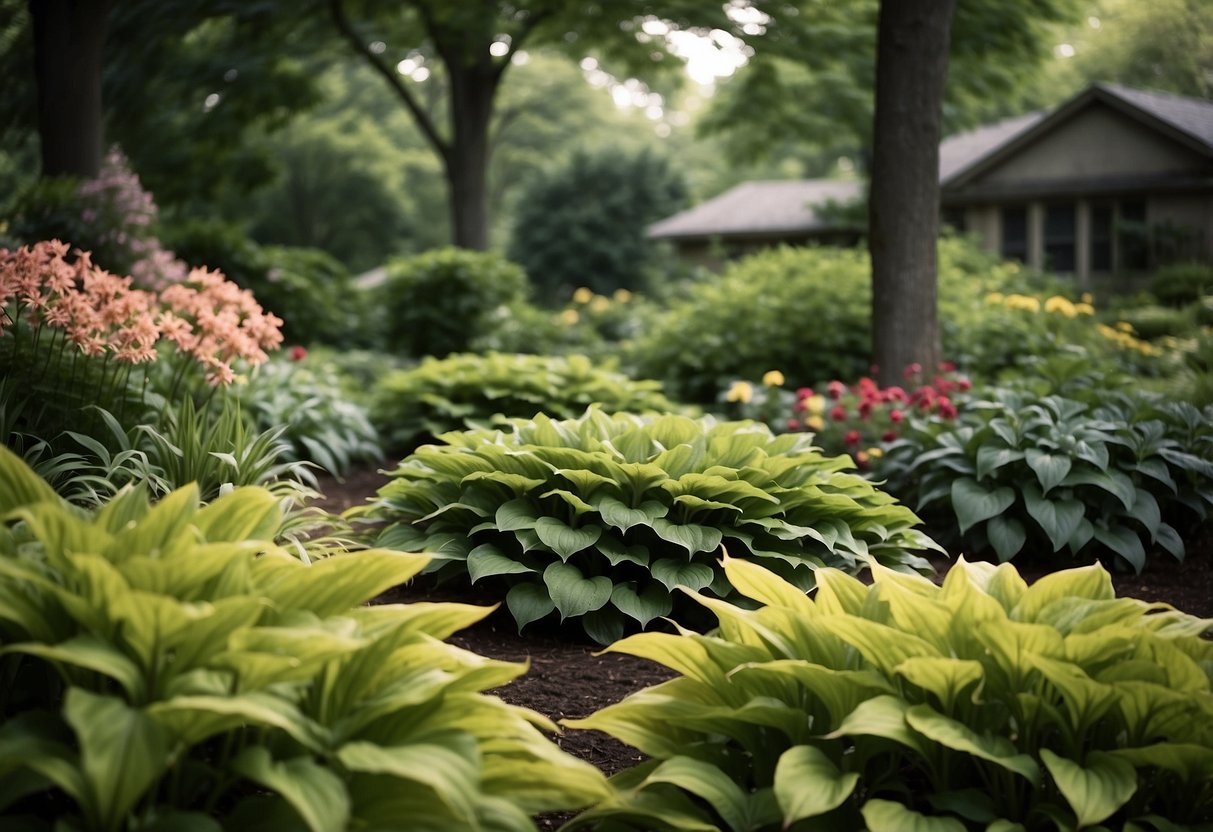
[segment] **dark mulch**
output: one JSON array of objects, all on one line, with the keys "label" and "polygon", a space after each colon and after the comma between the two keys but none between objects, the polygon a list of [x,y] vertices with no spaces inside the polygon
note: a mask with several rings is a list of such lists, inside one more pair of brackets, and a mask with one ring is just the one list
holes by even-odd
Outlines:
[{"label": "dark mulch", "polygon": [[[509,702],[531,708],[555,720],[583,717],[634,692],[672,677],[674,673],[652,662],[620,654],[599,654],[583,635],[570,628],[529,626],[525,636],[518,635],[508,612],[500,608],[482,622],[452,637],[449,641],[479,654],[505,660],[531,662],[528,672],[496,693]],[[1208,533],[1189,543],[1189,556],[1180,564],[1164,555],[1152,557],[1141,575],[1126,573],[1112,575],[1118,596],[1130,596],[1150,601],[1163,601],[1197,616],[1213,618],[1213,534]],[[555,739],[563,749],[611,774],[635,764],[642,758],[638,751],[596,731],[568,731]],[[323,479],[320,487],[325,496],[317,505],[334,512],[365,503],[388,478],[372,468],[353,472],[341,481]],[[491,606],[499,600],[474,588],[453,590],[429,587],[418,584],[393,591],[392,600],[447,600]],[[1029,582],[1046,573],[1045,567],[1016,563]],[[555,829],[560,817],[540,818],[541,829]]]}]

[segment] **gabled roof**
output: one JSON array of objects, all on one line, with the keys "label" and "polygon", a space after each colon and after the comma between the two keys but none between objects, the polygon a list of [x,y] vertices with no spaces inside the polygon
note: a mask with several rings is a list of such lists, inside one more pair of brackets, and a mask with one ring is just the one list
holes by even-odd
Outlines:
[{"label": "gabled roof", "polygon": [[655,223],[649,230],[649,237],[674,239],[728,235],[776,236],[791,233],[802,233],[835,228],[837,224],[827,221],[816,209],[831,200],[843,203],[857,199],[862,194],[862,183],[853,180],[814,180],[756,181],[743,183],[701,204]]}]

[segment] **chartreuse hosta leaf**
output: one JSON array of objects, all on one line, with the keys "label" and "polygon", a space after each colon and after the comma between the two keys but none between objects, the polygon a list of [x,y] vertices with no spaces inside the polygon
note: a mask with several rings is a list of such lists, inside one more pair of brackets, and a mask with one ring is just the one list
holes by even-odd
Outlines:
[{"label": "chartreuse hosta leaf", "polygon": [[[763,567],[727,556],[722,565],[733,586],[760,606],[741,610],[720,599],[689,592],[721,619],[710,635],[639,633],[609,648],[660,662],[680,675],[566,726],[602,730],[635,745],[653,759],[612,779],[616,795],[570,822],[569,829],[799,829],[897,831],[1207,828],[1213,821],[1213,642],[1201,637],[1213,624],[1131,599],[1118,599],[1100,566],[1058,573],[1028,586],[1010,565],[956,563],[942,585],[877,568],[871,586],[831,569],[819,570],[817,596],[806,596]],[[767,817],[766,794],[772,796],[775,815]]]},{"label": "chartreuse hosta leaf", "polygon": [[[368,514],[387,523],[377,545],[432,555],[428,571],[497,583],[519,627],[550,614],[581,620],[589,636],[604,643],[659,616],[677,619],[688,607],[676,589],[682,587],[728,598],[737,595],[718,565],[722,551],[766,565],[805,588],[813,586],[813,571],[824,564],[855,573],[876,562],[902,571],[931,570],[917,552],[938,546],[913,527],[919,522],[913,513],[860,477],[845,473],[847,459],[824,457],[805,434],[773,436],[764,425],[667,415],[645,417],[624,413],[610,415],[593,406],[577,419],[556,420],[543,415],[502,423],[502,430],[451,431],[402,462]],[[658,586],[667,589],[666,602],[658,603]],[[570,567],[548,573],[553,562]]]},{"label": "chartreuse hosta leaf", "polygon": [[344,553],[306,564],[259,535],[276,528],[277,501],[262,489],[239,489],[203,507],[194,488],[175,492],[153,507],[137,488],[90,516],[65,504],[38,483],[13,453],[0,448],[0,481],[10,483],[0,537],[0,661],[6,704],[0,728],[0,828],[18,828],[33,812],[62,828],[96,830],[304,829],[316,832],[354,828],[487,829],[528,830],[534,813],[584,806],[609,794],[601,774],[557,749],[540,731],[554,728],[544,717],[481,694],[523,673],[525,666],[482,658],[441,641],[490,610],[455,604],[363,606],[373,597],[419,573],[427,557],[383,549]]}]

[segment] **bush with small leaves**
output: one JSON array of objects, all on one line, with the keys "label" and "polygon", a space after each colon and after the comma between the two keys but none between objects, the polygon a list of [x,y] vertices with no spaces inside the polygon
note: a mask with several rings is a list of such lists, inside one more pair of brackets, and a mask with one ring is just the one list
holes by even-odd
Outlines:
[{"label": "bush with small leaves", "polygon": [[688,594],[719,617],[719,629],[708,635],[642,633],[607,648],[661,663],[681,675],[565,726],[603,731],[639,749],[651,759],[612,778],[616,795],[567,824],[565,829],[791,832],[814,830],[1044,832],[1048,830],[1207,830],[1213,822],[1213,644],[1201,637],[1213,624],[1158,604],[1116,597],[1108,574],[1098,565],[1052,574],[1029,586],[1010,565],[956,563],[942,584],[878,568],[870,587],[833,569],[819,570],[814,599],[755,564],[728,557],[723,567],[731,583],[760,608],[746,609],[693,592]]},{"label": "bush with small leaves", "polygon": [[674,606],[676,586],[707,589],[718,598],[735,594],[716,560],[722,548],[767,564],[806,591],[814,585],[814,570],[827,564],[856,572],[875,562],[906,570],[930,570],[929,563],[915,553],[935,545],[915,528],[917,517],[863,479],[846,472],[850,459],[824,457],[805,435],[774,436],[764,425],[667,415],[647,418],[592,409],[579,419],[557,421],[541,415],[532,420],[515,420],[504,430],[453,432],[440,437],[445,444],[425,446],[403,461],[365,514],[390,523],[379,535],[377,546],[433,553],[430,570],[443,576],[494,580],[520,628],[555,612],[561,620],[578,619],[588,636],[607,644],[630,628],[687,612]]}]

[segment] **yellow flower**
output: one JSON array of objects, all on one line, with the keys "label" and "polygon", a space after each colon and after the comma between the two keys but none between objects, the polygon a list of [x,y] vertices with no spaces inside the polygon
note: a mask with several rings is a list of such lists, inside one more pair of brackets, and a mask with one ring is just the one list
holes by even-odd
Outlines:
[{"label": "yellow flower", "polygon": [[1004,303],[1005,298],[1003,294],[998,292],[993,292],[986,295],[985,302],[990,305],[1000,305]]},{"label": "yellow flower", "polygon": [[814,414],[805,419],[805,426],[817,431],[823,430],[825,426],[824,420],[822,416]]},{"label": "yellow flower", "polygon": [[1083,302],[1074,305],[1075,313],[1082,315],[1091,316],[1095,314],[1095,309],[1089,302]]},{"label": "yellow flower", "polygon": [[567,309],[560,313],[560,320],[564,325],[569,326],[575,325],[579,320],[579,313],[573,309]]},{"label": "yellow flower", "polygon": [[1040,301],[1036,297],[1019,294],[1011,294],[1006,297],[1005,304],[1008,308],[1029,311],[1034,313],[1040,311]]},{"label": "yellow flower", "polygon": [[726,393],[725,399],[729,402],[749,403],[753,397],[753,387],[749,382],[743,381],[734,381]]},{"label": "yellow flower", "polygon": [[613,294],[614,299],[618,302],[623,303],[629,302],[632,298],[632,293],[628,290],[624,288],[618,288]]},{"label": "yellow flower", "polygon": [[591,310],[595,312],[604,312],[609,308],[610,302],[606,297],[600,296],[594,296],[590,304]]},{"label": "yellow flower", "polygon": [[810,414],[818,415],[823,414],[825,410],[825,397],[819,394],[815,394],[804,401],[806,409]]},{"label": "yellow flower", "polygon": [[870,458],[880,458],[884,455],[884,451],[882,448],[873,446],[875,447],[869,447],[866,452]]},{"label": "yellow flower", "polygon": [[582,304],[589,303],[594,296],[593,292],[588,287],[580,287],[574,292],[572,300],[576,303]]},{"label": "yellow flower", "polygon": [[1078,314],[1074,304],[1065,297],[1058,295],[1054,295],[1046,300],[1044,307],[1045,311],[1051,313],[1059,313],[1067,318],[1073,318]]},{"label": "yellow flower", "polygon": [[1129,334],[1135,333],[1132,325],[1125,321],[1118,321],[1115,325],[1115,327],[1118,331]]},{"label": "yellow flower", "polygon": [[775,370],[770,370],[763,375],[762,379],[762,383],[767,386],[777,387],[782,386],[785,382],[785,378],[781,371]]},{"label": "yellow flower", "polygon": [[1093,295],[1089,292],[1084,292],[1080,297],[1080,301],[1084,304],[1089,305],[1093,304]]}]

